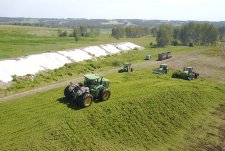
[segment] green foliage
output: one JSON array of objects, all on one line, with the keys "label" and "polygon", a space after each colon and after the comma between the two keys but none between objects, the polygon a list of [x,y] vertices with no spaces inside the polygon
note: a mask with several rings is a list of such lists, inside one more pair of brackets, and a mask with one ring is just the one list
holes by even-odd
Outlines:
[{"label": "green foliage", "polygon": [[124,37],[131,38],[136,38],[145,36],[150,35],[151,32],[149,28],[148,27],[134,26],[129,26],[125,27],[119,26],[114,27],[112,28],[112,32],[111,36],[117,39]]},{"label": "green foliage", "polygon": [[158,30],[156,39],[158,46],[162,47],[166,46],[170,44],[172,39],[172,27],[169,25],[163,24],[159,26],[159,30]]},{"label": "green foliage", "polygon": [[153,28],[151,28],[151,33],[153,37],[156,37],[157,35],[157,31],[159,30],[155,27]]},{"label": "green foliage", "polygon": [[120,26],[115,26],[117,27],[113,27],[112,30],[111,36],[117,39],[122,38],[125,36],[125,32],[124,28]]},{"label": "green foliage", "polygon": [[180,30],[180,34],[179,39],[184,45],[188,45],[191,43],[195,45],[210,45],[215,44],[218,38],[219,33],[217,28],[212,25],[213,24],[203,23],[205,24],[201,23],[190,22],[190,23],[183,25]]},{"label": "green foliage", "polygon": [[58,29],[58,33],[59,37],[66,37],[67,35],[67,31],[65,31],[67,30],[63,31],[60,29]]},{"label": "green foliage", "polygon": [[73,34],[72,34],[76,42],[79,40],[82,35],[83,34],[85,33],[81,33],[81,28],[74,28],[73,30]]},{"label": "green foliage", "polygon": [[[176,79],[171,79],[169,74],[163,76],[151,74],[152,70],[143,71],[139,70],[132,73],[117,74],[117,73],[106,76],[110,80],[111,84],[110,88],[112,95],[109,101],[98,103],[94,103],[90,108],[80,109],[74,103],[68,101],[63,98],[63,88],[53,90],[14,101],[0,104],[1,133],[0,138],[0,146],[1,150],[167,150],[179,148],[185,150],[179,142],[188,141],[179,134],[184,133],[190,133],[189,128],[197,123],[195,119],[219,103],[223,102],[225,97],[224,87],[201,79],[194,81],[187,81]],[[196,132],[195,128],[191,132]]]},{"label": "green foliage", "polygon": [[225,41],[225,26],[221,27],[217,30],[219,30],[219,38],[221,41]]}]

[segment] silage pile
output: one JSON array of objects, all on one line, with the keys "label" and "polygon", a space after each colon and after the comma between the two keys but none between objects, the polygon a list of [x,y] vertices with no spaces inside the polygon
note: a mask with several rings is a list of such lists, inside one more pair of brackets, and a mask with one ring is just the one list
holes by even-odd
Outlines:
[{"label": "silage pile", "polygon": [[74,62],[78,62],[90,59],[97,57],[109,55],[121,52],[128,51],[135,49],[141,49],[143,48],[135,44],[128,42],[122,42],[124,43],[108,44],[101,45],[95,46],[91,46],[83,48],[78,49],[74,49],[65,51],[61,51],[49,53],[45,53],[23,57],[12,60],[4,60],[0,61],[0,81],[4,82],[5,83],[9,82],[13,80],[12,76],[14,75],[19,76],[24,76],[29,74],[34,75],[40,71],[57,69],[65,65],[66,64]]}]

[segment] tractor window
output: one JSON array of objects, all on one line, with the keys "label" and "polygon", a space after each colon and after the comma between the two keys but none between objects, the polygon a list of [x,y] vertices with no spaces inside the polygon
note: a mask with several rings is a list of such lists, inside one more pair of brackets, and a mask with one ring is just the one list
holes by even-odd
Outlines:
[{"label": "tractor window", "polygon": [[90,85],[95,84],[96,81],[94,80],[92,80],[85,78],[85,84]]},{"label": "tractor window", "polygon": [[187,70],[190,74],[192,71],[192,69],[191,68],[187,68]]}]

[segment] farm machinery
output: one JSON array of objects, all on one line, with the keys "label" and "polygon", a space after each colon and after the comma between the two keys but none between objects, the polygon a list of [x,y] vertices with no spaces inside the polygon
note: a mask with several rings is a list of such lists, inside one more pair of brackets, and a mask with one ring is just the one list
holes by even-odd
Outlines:
[{"label": "farm machinery", "polygon": [[109,99],[111,94],[110,90],[109,89],[108,90],[110,81],[107,79],[99,76],[95,74],[88,74],[84,75],[84,81],[85,82],[76,84],[70,83],[64,90],[64,94],[66,98],[71,100],[75,101],[82,107],[87,107],[91,105],[94,100],[105,101]]},{"label": "farm machinery", "polygon": [[125,66],[123,68],[118,70],[118,73],[129,72],[133,72],[134,69],[131,67],[131,64],[127,63],[123,65]]},{"label": "farm machinery", "polygon": [[191,80],[195,79],[199,77],[199,73],[193,71],[193,67],[184,67],[183,72],[181,71],[177,71],[172,74],[172,78],[178,78],[187,80]]},{"label": "farm machinery", "polygon": [[153,72],[153,73],[158,74],[167,74],[169,70],[168,65],[166,64],[161,64],[159,68],[157,68],[159,69]]},{"label": "farm machinery", "polygon": [[152,56],[151,55],[147,55],[144,60],[151,60],[152,58]]},{"label": "farm machinery", "polygon": [[164,53],[158,54],[158,61],[161,61],[172,58],[172,53],[171,52],[168,52]]}]

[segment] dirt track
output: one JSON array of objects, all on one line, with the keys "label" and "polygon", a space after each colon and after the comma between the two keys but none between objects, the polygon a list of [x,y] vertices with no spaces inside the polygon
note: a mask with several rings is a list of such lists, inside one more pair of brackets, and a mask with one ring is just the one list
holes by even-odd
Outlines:
[{"label": "dirt track", "polygon": [[[177,56],[167,60],[163,61],[146,61],[134,64],[133,63],[133,67],[137,69],[140,68],[146,68],[155,67],[162,63],[166,63],[168,64],[170,68],[178,69],[182,69],[182,67],[186,66],[190,66],[195,67],[193,68],[201,74],[199,75],[207,78],[208,77],[214,79],[218,82],[223,83],[225,84],[225,75],[224,77],[225,71],[225,60],[221,59],[217,57],[211,57],[204,55],[201,54],[202,51],[206,51],[211,49],[210,48],[206,49],[201,49],[184,54],[178,55]],[[6,97],[0,98],[0,102],[4,102],[7,101],[21,98],[25,96],[31,95],[37,93],[47,91],[56,88],[62,87],[67,85],[70,81],[77,82],[82,81],[84,77],[80,77],[72,79],[66,81],[60,82],[46,86],[41,87],[37,88],[24,92],[7,96]],[[109,71],[100,72],[97,74],[104,76],[113,73],[117,72],[118,69],[114,69]],[[209,72],[209,66],[211,66],[211,67]],[[215,77],[217,78],[212,78]]]}]

